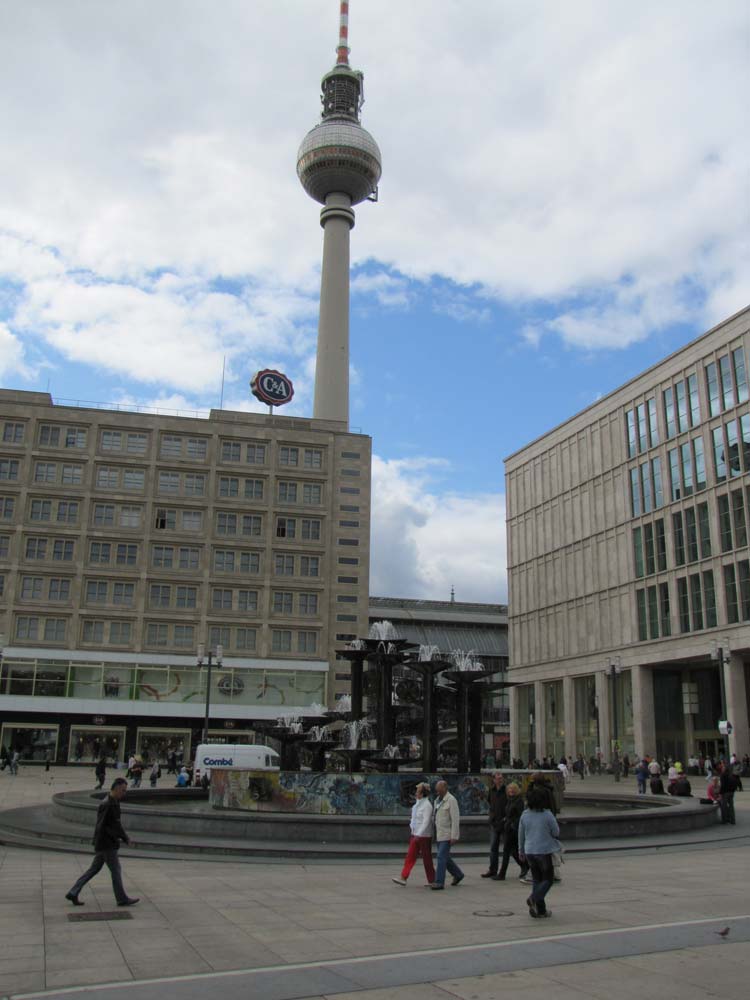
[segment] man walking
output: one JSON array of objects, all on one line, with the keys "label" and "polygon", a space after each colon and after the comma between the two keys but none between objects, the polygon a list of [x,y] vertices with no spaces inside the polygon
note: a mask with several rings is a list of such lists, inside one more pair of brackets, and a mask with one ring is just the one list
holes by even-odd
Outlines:
[{"label": "man walking", "polygon": [[489,806],[490,842],[489,867],[487,871],[481,874],[483,878],[491,878],[497,875],[498,870],[500,846],[504,830],[507,798],[507,793],[502,772],[496,770],[493,774],[492,784],[489,789],[488,798]]},{"label": "man walking", "polygon": [[452,875],[452,886],[457,886],[464,878],[464,873],[451,857],[451,846],[459,840],[460,822],[459,808],[455,797],[448,793],[447,781],[441,780],[436,783],[437,798],[434,805],[435,836],[437,843],[437,868],[435,880],[430,887],[434,890],[443,890],[446,870]]},{"label": "man walking", "polygon": [[122,883],[121,870],[118,853],[121,840],[129,845],[131,842],[121,823],[120,814],[120,803],[127,791],[127,781],[123,778],[117,778],[112,784],[110,793],[99,805],[93,841],[95,852],[94,860],[89,868],[66,894],[65,898],[75,905],[84,905],[79,898],[79,894],[84,885],[94,877],[106,863],[111,873],[113,889],[118,906],[130,906],[139,902],[138,898],[128,897]]}]

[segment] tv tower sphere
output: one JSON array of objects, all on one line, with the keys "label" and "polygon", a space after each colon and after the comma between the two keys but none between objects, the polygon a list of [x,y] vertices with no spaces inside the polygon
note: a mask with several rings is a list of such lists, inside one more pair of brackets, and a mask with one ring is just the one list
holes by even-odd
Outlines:
[{"label": "tv tower sphere", "polygon": [[377,201],[377,187],[381,174],[381,154],[375,139],[360,125],[359,116],[363,101],[363,74],[349,67],[348,26],[349,0],[340,0],[340,26],[336,66],[322,78],[322,121],[307,134],[298,151],[297,174],[307,194],[322,205],[320,220],[324,233],[313,418],[349,425],[349,286],[350,231],[356,221],[353,206],[368,199]]}]

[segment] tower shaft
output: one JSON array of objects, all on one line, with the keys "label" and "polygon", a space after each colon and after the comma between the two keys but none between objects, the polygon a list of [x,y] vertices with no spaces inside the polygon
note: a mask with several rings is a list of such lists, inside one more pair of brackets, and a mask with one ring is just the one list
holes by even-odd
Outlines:
[{"label": "tower shaft", "polygon": [[348,426],[349,416],[349,297],[350,233],[355,218],[349,195],[338,193],[327,195],[325,206],[321,212],[321,222],[324,232],[320,303],[313,418],[343,422]]}]

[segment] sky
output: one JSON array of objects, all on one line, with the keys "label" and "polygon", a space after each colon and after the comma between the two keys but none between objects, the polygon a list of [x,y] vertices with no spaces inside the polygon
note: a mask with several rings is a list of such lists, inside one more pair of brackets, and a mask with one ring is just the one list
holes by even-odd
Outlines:
[{"label": "sky", "polygon": [[[503,458],[750,302],[748,148],[750,6],[743,0],[667,0],[637,4],[629,0],[350,0],[350,63],[366,75],[362,123],[377,139],[384,162],[378,202],[360,205],[351,239],[351,426],[373,437],[372,594],[443,600],[506,601]],[[64,0],[5,2],[0,59],[0,385],[51,392],[54,398],[200,411],[219,405],[225,363],[224,408],[264,410],[248,392],[248,379],[260,367],[279,367],[293,379],[296,392],[287,414],[311,416],[322,240],[317,205],[304,194],[295,173],[298,144],[319,119],[319,79],[336,61],[338,0]]]}]

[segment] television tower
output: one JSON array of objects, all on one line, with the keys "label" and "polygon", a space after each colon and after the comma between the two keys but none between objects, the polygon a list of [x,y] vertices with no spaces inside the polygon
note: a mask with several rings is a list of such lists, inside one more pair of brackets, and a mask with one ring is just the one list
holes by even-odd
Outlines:
[{"label": "television tower", "polygon": [[349,67],[348,24],[349,0],[341,0],[339,37],[336,65],[321,79],[322,120],[304,138],[298,151],[297,174],[306,192],[323,206],[320,217],[324,235],[313,418],[349,423],[349,301],[350,231],[356,221],[352,206],[368,199],[377,201],[377,187],[381,174],[381,153],[373,137],[361,126],[359,117],[363,101],[363,74]]}]

